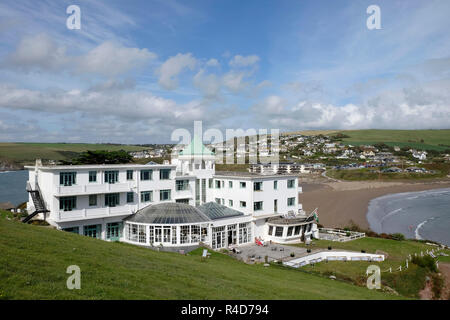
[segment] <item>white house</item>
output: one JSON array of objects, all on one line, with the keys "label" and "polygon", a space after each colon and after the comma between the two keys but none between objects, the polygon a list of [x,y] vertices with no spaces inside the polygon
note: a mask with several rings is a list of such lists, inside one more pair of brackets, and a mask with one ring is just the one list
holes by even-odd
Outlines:
[{"label": "white house", "polygon": [[190,144],[168,163],[161,164],[79,165],[43,165],[37,160],[35,166],[28,166],[29,174],[27,189],[29,193],[28,212],[33,212],[24,221],[38,215],[59,229],[110,241],[122,241],[145,246],[158,246],[175,249],[198,246],[202,242],[216,249],[253,242],[255,238],[280,242],[297,242],[318,235],[316,220],[306,216],[298,199],[298,194],[301,190],[297,176],[289,174],[274,174],[266,175],[254,173],[215,172],[215,155],[195,137]]}]

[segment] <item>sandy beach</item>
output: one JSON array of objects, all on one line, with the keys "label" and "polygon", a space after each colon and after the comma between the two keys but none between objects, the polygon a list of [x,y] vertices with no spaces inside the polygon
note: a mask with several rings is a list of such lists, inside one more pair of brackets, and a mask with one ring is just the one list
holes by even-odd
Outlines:
[{"label": "sandy beach", "polygon": [[304,192],[300,194],[300,201],[303,205],[304,210],[310,212],[318,207],[319,219],[321,224],[327,227],[342,227],[348,225],[352,221],[363,228],[368,229],[369,225],[366,216],[369,203],[371,199],[393,193],[410,192],[441,188],[450,188],[450,180],[442,180],[444,181],[422,182],[394,182],[366,181],[336,182],[306,183],[302,184]]}]

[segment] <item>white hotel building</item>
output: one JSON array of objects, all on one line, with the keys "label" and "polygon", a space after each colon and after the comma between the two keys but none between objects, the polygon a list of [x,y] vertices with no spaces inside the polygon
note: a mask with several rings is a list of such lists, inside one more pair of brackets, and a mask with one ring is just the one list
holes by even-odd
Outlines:
[{"label": "white hotel building", "polygon": [[110,241],[122,241],[150,247],[155,246],[174,249],[197,247],[201,242],[215,249],[254,242],[255,238],[282,243],[296,243],[313,236],[317,237],[317,226],[314,218],[306,216],[298,199],[300,188],[297,175],[281,174],[263,174],[232,172],[215,172],[215,155],[194,137],[191,143],[169,163],[162,164],[84,165],[57,165],[43,166],[38,160],[35,166],[25,167],[30,171],[27,186],[29,193],[28,212],[32,212],[25,221],[37,215],[59,229]]}]

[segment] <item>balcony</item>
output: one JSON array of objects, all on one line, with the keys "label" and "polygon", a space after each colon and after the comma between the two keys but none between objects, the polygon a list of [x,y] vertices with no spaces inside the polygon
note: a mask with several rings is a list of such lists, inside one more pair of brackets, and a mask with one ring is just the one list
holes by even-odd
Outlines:
[{"label": "balcony", "polygon": [[58,219],[56,222],[72,221],[77,220],[81,220],[93,218],[103,218],[107,217],[116,216],[127,215],[132,214],[135,207],[134,205],[121,205],[123,206],[98,208],[73,210],[71,211],[58,211]]},{"label": "balcony", "polygon": [[55,196],[79,195],[88,194],[110,193],[117,192],[131,192],[131,187],[130,183],[117,183],[113,184],[103,183],[101,184],[89,184],[83,185],[61,186],[57,186],[55,190]]}]

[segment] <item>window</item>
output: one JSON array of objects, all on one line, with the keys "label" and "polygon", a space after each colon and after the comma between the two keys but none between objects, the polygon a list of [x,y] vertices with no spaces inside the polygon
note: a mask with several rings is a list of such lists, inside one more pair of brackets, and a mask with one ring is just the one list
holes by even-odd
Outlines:
[{"label": "window", "polygon": [[219,204],[221,203],[221,199],[219,198],[215,198],[215,202]]},{"label": "window", "polygon": [[127,180],[133,180],[133,170],[127,170]]},{"label": "window", "polygon": [[278,209],[278,199],[274,199],[274,212],[277,213]]},{"label": "window", "polygon": [[117,182],[118,182],[118,171],[105,171],[104,182],[107,183],[113,184]]},{"label": "window", "polygon": [[89,206],[96,206],[97,204],[97,195],[89,195]]},{"label": "window", "polygon": [[293,178],[292,180],[288,180],[287,185],[288,188],[294,188],[295,186],[295,181]]},{"label": "window", "polygon": [[154,226],[149,226],[149,242],[150,244],[154,243]]},{"label": "window", "polygon": [[134,193],[132,192],[127,192],[127,203],[133,203],[134,201]]},{"label": "window", "polygon": [[240,201],[240,207],[245,208],[246,206],[246,202],[244,201]]},{"label": "window", "polygon": [[201,168],[204,169],[206,169],[206,164],[204,160],[202,160]]},{"label": "window", "polygon": [[106,239],[108,240],[117,241],[120,239],[121,235],[122,223],[120,222],[117,222],[113,223],[108,223],[106,226]]},{"label": "window", "polygon": [[263,183],[261,182],[254,182],[253,187],[254,191],[262,191],[262,189]]},{"label": "window", "polygon": [[213,188],[213,179],[211,178],[209,179],[208,180],[209,187],[210,189]]},{"label": "window", "polygon": [[195,182],[195,205],[198,206],[200,205],[200,179],[196,179]]},{"label": "window", "polygon": [[180,203],[189,204],[189,199],[176,199],[175,201],[176,203]]},{"label": "window", "polygon": [[166,243],[170,243],[171,241],[170,233],[171,231],[171,227],[169,226],[164,226],[163,229],[163,242]]},{"label": "window", "polygon": [[177,191],[188,190],[189,186],[189,180],[176,180],[176,189]]},{"label": "window", "polygon": [[153,201],[153,192],[151,191],[142,191],[141,194],[141,202],[149,202]]},{"label": "window", "polygon": [[172,226],[171,229],[171,235],[172,239],[171,243],[173,244],[177,244],[177,228],[176,226]]},{"label": "window", "polygon": [[76,208],[76,197],[72,196],[73,197],[61,197],[60,200],[60,210],[67,211],[71,211]]},{"label": "window", "polygon": [[278,181],[275,180],[273,183],[273,186],[274,190],[277,190],[278,185]]},{"label": "window", "polygon": [[79,227],[71,227],[69,228],[64,228],[61,230],[72,233],[79,234]]},{"label": "window", "polygon": [[198,225],[191,225],[191,243],[195,243],[200,241],[200,226]]},{"label": "window", "polygon": [[220,189],[221,185],[221,184],[220,180],[215,180],[215,187],[216,189]]},{"label": "window", "polygon": [[275,237],[282,237],[283,233],[283,227],[276,227],[275,232]]},{"label": "window", "polygon": [[229,207],[233,207],[233,200],[229,200]]},{"label": "window", "polygon": [[251,228],[250,223],[240,223],[239,226],[239,243],[241,244],[250,242],[251,238]]},{"label": "window", "polygon": [[119,193],[113,193],[109,194],[105,194],[105,206],[108,207],[114,207],[117,205],[119,205],[120,201],[119,197]]},{"label": "window", "polygon": [[246,182],[240,182],[240,188],[246,188]]},{"label": "window", "polygon": [[195,164],[195,169],[198,170],[200,169],[200,164]]},{"label": "window", "polygon": [[70,186],[74,184],[76,184],[76,172],[61,172],[60,175],[60,185],[66,186]]},{"label": "window", "polygon": [[233,188],[233,181],[229,181],[229,188]]},{"label": "window", "polygon": [[166,201],[171,200],[171,190],[160,190],[160,201]]},{"label": "window", "polygon": [[144,225],[138,225],[138,242],[141,243],[146,243],[146,226]]},{"label": "window", "polygon": [[202,203],[205,203],[206,201],[206,179],[201,179],[202,181],[202,193],[201,195],[202,199]]},{"label": "window", "polygon": [[84,235],[87,236],[100,239],[99,238],[101,237],[101,225],[87,225],[89,226],[84,226]]},{"label": "window", "polygon": [[294,235],[299,235],[301,230],[301,226],[299,225],[300,226],[295,226]]},{"label": "window", "polygon": [[152,180],[152,170],[141,170],[140,173],[140,179],[144,181],[148,180]]},{"label": "window", "polygon": [[160,180],[166,180],[170,179],[170,171],[172,170],[168,169],[160,169]]},{"label": "window", "polygon": [[263,210],[263,201],[257,201],[259,202],[254,202],[254,211],[258,211]]},{"label": "window", "polygon": [[89,171],[89,182],[96,182],[97,180],[97,171]]},{"label": "window", "polygon": [[269,226],[269,228],[268,235],[271,236],[272,236],[273,230],[273,226]]},{"label": "window", "polygon": [[288,227],[287,234],[288,238],[290,236],[292,236],[293,231],[294,227],[293,226],[289,226],[291,227]]},{"label": "window", "polygon": [[183,225],[185,226],[180,226],[180,242],[181,244],[188,243],[189,241],[190,231],[190,227],[188,224],[187,226]]},{"label": "window", "polygon": [[295,197],[290,197],[292,198],[287,198],[287,206],[294,206],[295,204]]}]

